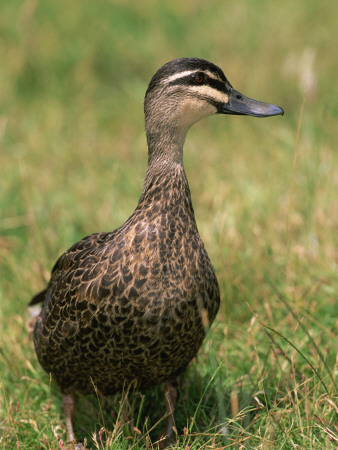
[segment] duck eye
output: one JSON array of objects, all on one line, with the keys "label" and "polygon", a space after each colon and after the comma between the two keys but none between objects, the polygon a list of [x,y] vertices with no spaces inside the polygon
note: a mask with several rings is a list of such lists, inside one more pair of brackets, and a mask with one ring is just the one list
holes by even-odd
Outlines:
[{"label": "duck eye", "polygon": [[198,84],[202,84],[205,80],[205,78],[204,74],[198,73],[199,74],[194,74],[193,77],[194,82]]}]

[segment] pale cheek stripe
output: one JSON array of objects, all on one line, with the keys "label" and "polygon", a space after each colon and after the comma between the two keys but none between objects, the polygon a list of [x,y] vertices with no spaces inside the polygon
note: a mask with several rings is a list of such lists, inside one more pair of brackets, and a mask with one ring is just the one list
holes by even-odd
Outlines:
[{"label": "pale cheek stripe", "polygon": [[218,102],[227,103],[229,99],[228,95],[218,90],[206,85],[201,85],[203,86],[189,86],[187,90],[188,91],[195,93],[197,93],[205,97],[207,97],[213,100]]},{"label": "pale cheek stripe", "polygon": [[[162,83],[169,83],[175,80],[185,77],[194,73],[201,72],[198,68],[197,70],[194,70],[186,71],[174,74],[163,80]],[[209,76],[211,78],[215,80],[219,80],[214,74],[208,71],[202,71],[202,72]]]}]

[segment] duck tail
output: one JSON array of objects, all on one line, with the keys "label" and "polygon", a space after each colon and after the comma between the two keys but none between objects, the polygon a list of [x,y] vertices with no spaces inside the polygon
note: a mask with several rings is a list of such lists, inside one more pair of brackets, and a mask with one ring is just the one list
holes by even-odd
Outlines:
[{"label": "duck tail", "polygon": [[45,301],[45,300],[47,289],[44,290],[40,292],[32,298],[27,307],[26,318],[26,328],[30,336],[32,336],[34,331],[35,325],[38,317],[41,311],[41,305],[39,305]]},{"label": "duck tail", "polygon": [[39,303],[43,303],[45,299],[46,295],[47,289],[45,289],[34,296],[30,301],[28,305],[28,306],[32,306],[37,304]]}]

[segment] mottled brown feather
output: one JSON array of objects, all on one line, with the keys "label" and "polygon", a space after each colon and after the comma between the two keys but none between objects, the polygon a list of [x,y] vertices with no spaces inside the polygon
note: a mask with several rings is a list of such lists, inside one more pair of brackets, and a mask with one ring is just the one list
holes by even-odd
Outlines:
[{"label": "mottled brown feather", "polygon": [[45,303],[36,324],[34,335],[35,348],[40,362],[46,371],[52,374],[64,393],[73,391],[92,392],[93,384],[104,394],[115,393],[134,380],[142,389],[180,374],[196,354],[204,338],[203,311],[207,311],[209,324],[213,321],[219,306],[219,291],[215,274],[198,232],[191,203],[188,184],[182,166],[168,172],[166,176],[155,177],[144,192],[134,213],[123,226],[113,232],[95,234],[82,239],[60,257],[53,269],[51,279],[45,292]]},{"label": "mottled brown feather", "polygon": [[261,117],[283,114],[283,108],[250,99],[235,91],[220,68],[207,61],[195,58],[181,58],[163,65],[150,81],[146,94],[144,106],[148,154],[148,167],[142,195],[134,212],[126,222],[115,231],[90,235],[74,245],[57,260],[47,289],[33,298],[31,304],[43,302],[42,311],[35,321],[34,340],[36,352],[42,367],[55,378],[62,391],[67,428],[67,441],[75,448],[84,448],[81,444],[77,445],[73,427],[75,403],[73,391],[92,392],[96,388],[104,394],[119,392],[130,383],[135,382],[143,389],[165,380],[166,429],[159,445],[161,449],[171,444],[174,437],[173,417],[177,395],[175,379],[184,370],[201,346],[206,330],[212,323],[219,307],[219,288],[215,274],[197,229],[188,184],[183,167],[183,146],[188,129],[201,118],[214,114],[243,114]]}]

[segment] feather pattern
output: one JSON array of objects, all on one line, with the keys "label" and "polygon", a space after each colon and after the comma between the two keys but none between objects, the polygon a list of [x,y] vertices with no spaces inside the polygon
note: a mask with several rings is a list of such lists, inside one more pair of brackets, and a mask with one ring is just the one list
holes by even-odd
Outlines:
[{"label": "feather pattern", "polygon": [[52,276],[45,294],[43,309],[35,327],[34,340],[39,361],[46,371],[52,373],[63,392],[77,390],[88,392],[93,391],[93,383],[103,394],[110,394],[123,389],[126,384],[135,380],[143,388],[173,377],[182,372],[197,352],[204,338],[203,312],[207,312],[208,322],[212,323],[219,306],[219,290],[215,274],[198,232],[191,202],[189,189],[183,167],[167,172],[166,178],[155,176],[143,194],[135,211],[125,224],[113,232],[93,234],[79,241],[60,257],[53,269]]},{"label": "feather pattern", "polygon": [[[166,380],[166,429],[159,448],[169,445],[174,437],[173,416],[177,395],[175,380],[197,353],[203,341],[206,329],[211,325],[219,308],[220,296],[216,276],[197,229],[189,188],[183,166],[183,146],[188,129],[199,120],[212,114],[236,114],[262,117],[283,114],[283,108],[247,98],[234,90],[220,68],[207,61],[195,58],[182,58],[167,63],[158,70],[150,82],[146,93],[144,106],[148,154],[148,167],[142,195],[135,210],[128,220],[118,229],[107,233],[97,233],[86,237],[74,245],[59,258],[54,267],[47,288],[32,299],[31,305],[42,302],[42,310],[35,323],[34,340],[37,356],[43,368],[54,377],[62,392],[67,426],[67,440],[71,443],[77,442],[72,425],[75,406],[74,391],[90,392],[97,389],[104,394],[111,394],[121,390],[130,383],[136,382],[139,388],[145,388]],[[79,449],[84,447],[80,444],[74,447]]]}]

